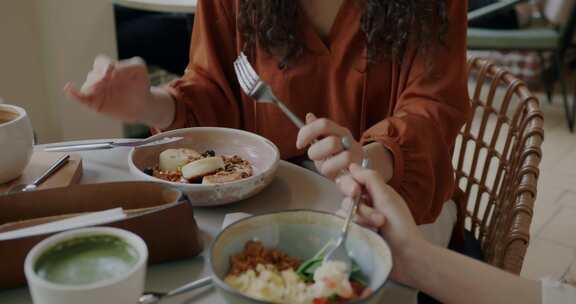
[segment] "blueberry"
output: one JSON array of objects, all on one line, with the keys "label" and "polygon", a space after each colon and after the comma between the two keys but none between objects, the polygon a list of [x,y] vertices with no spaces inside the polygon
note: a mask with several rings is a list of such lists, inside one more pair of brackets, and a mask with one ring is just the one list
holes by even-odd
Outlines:
[{"label": "blueberry", "polygon": [[146,174],[150,176],[152,176],[154,172],[153,168],[146,168],[142,171]]}]

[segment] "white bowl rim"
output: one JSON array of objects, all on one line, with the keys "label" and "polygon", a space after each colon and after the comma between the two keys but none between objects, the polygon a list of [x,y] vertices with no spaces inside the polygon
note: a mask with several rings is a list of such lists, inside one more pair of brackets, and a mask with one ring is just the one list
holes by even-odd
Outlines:
[{"label": "white bowl rim", "polygon": [[180,133],[185,133],[189,131],[221,131],[229,133],[239,133],[262,140],[272,148],[274,152],[274,161],[266,168],[259,173],[246,178],[231,182],[211,185],[201,184],[190,184],[168,181],[146,174],[133,163],[133,155],[137,148],[131,148],[128,161],[130,168],[137,172],[140,176],[148,178],[152,181],[164,183],[176,187],[184,187],[190,189],[212,189],[227,186],[231,186],[256,180],[264,176],[269,172],[274,170],[278,166],[280,159],[280,153],[278,147],[272,142],[263,136],[243,130],[230,128],[214,127],[192,127],[190,128],[176,129],[156,134],[149,138],[162,138],[174,136]]},{"label": "white bowl rim", "polygon": [[[130,231],[118,228],[110,227],[90,227],[86,228],[74,229],[54,234],[34,246],[31,251],[27,254],[24,265],[24,270],[28,280],[32,280],[41,287],[53,290],[66,291],[74,291],[93,290],[114,285],[124,281],[130,278],[137,272],[147,265],[149,253],[145,241],[138,235]],[[106,280],[102,280],[87,284],[79,285],[69,285],[50,282],[40,277],[34,268],[35,264],[41,256],[56,245],[63,242],[76,238],[91,236],[92,235],[109,235],[122,239],[138,250],[139,258],[136,264],[128,271],[114,278]]]},{"label": "white bowl rim", "polygon": [[[344,221],[344,218],[336,214],[328,212],[308,209],[295,209],[291,210],[282,210],[260,214],[249,216],[236,221],[220,231],[211,243],[208,253],[208,265],[211,273],[212,279],[218,286],[226,291],[239,296],[244,300],[253,301],[263,304],[269,304],[269,302],[250,297],[238,291],[227,284],[215,273],[212,257],[214,246],[224,233],[238,224],[258,217],[268,216],[281,213],[315,213],[321,215],[334,217]],[[355,226],[365,233],[376,235],[390,254],[390,266],[386,275],[386,279],[377,289],[372,291],[367,297],[349,302],[347,303],[351,304],[358,303],[370,300],[384,288],[390,281],[390,276],[394,262],[391,250],[386,240],[382,236],[375,232],[355,223],[350,223]]]}]

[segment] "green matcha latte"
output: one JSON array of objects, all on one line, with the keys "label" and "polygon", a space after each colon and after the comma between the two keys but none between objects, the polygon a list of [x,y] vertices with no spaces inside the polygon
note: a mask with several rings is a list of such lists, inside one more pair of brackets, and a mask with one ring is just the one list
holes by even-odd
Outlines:
[{"label": "green matcha latte", "polygon": [[85,285],[105,281],[119,277],[127,273],[133,269],[140,258],[137,250],[125,241],[116,236],[105,234],[89,235],[64,241],[55,245],[40,256],[35,264],[34,269],[38,276],[51,283],[66,285]]}]

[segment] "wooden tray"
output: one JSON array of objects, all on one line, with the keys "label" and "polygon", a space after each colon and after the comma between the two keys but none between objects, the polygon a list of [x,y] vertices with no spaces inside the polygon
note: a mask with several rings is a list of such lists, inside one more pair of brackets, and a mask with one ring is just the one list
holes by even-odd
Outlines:
[{"label": "wooden tray", "polygon": [[[24,192],[0,197],[0,227],[8,232],[16,225],[22,227],[59,220],[77,214],[96,212],[118,208],[122,208],[128,215],[125,219],[104,223],[98,226],[116,227],[130,231],[142,237],[146,243],[149,251],[149,262],[153,264],[161,262],[192,258],[201,253],[203,247],[200,231],[195,220],[193,207],[183,194],[178,190],[159,183],[141,182],[118,182],[84,185],[73,185],[68,188],[63,188]],[[24,237],[0,241],[0,293],[5,289],[18,287],[26,283],[23,266],[27,254],[37,243],[54,234],[47,232]],[[169,229],[163,229],[168,223],[170,224]]]},{"label": "wooden tray", "polygon": [[[32,156],[30,162],[20,178],[5,184],[0,184],[0,193],[7,192],[12,186],[24,183],[26,184],[30,183],[48,169],[50,165],[59,159],[59,158],[65,154],[59,153],[50,153],[37,151]],[[66,187],[79,182],[82,175],[82,162],[81,157],[77,154],[72,154],[67,164],[54,174],[38,187],[38,189],[48,189],[62,187]]]}]

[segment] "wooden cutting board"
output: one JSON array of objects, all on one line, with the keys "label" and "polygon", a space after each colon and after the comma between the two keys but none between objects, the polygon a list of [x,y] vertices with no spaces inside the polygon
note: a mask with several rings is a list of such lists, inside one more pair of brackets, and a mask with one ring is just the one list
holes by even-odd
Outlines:
[{"label": "wooden cutting board", "polygon": [[[6,184],[0,184],[0,193],[7,192],[11,187],[22,183],[27,184],[32,183],[34,179],[35,179],[43,173],[55,162],[65,154],[61,153],[50,153],[38,151],[34,152],[28,165],[20,178]],[[40,189],[48,189],[52,188],[65,187],[79,182],[82,175],[82,162],[81,157],[77,154],[70,154],[70,158],[67,164],[55,173],[37,188]]]}]

